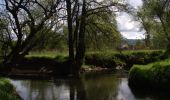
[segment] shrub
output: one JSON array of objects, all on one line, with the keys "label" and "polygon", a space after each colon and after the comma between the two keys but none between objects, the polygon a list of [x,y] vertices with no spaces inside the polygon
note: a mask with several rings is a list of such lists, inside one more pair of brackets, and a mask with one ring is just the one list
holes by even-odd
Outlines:
[{"label": "shrub", "polygon": [[92,65],[102,67],[110,68],[114,68],[119,65],[123,65],[125,63],[123,61],[115,56],[115,53],[104,53],[100,52],[102,53],[92,53],[86,54],[85,59],[85,64],[90,65]]},{"label": "shrub", "polygon": [[150,64],[146,65],[136,65],[132,67],[129,73],[129,84],[134,87],[144,87],[149,88],[166,89],[170,89],[170,84],[169,86],[170,82],[170,59],[169,59],[167,60],[166,60]]},{"label": "shrub", "polygon": [[11,83],[6,79],[0,78],[0,100],[19,100],[20,98],[14,95],[15,89]]},{"label": "shrub", "polygon": [[148,51],[142,50],[144,51],[126,51],[121,54],[117,52],[97,52],[87,53],[85,57],[85,64],[90,65],[98,66],[100,67],[115,68],[117,66],[124,66],[125,69],[130,69],[133,65],[134,64],[143,64],[141,65],[147,64],[151,62],[159,61],[163,53],[163,51],[156,51],[152,50]]},{"label": "shrub", "polygon": [[161,60],[161,56],[163,55],[163,51],[155,51],[152,50],[148,51],[141,51],[127,52],[129,53],[125,52],[124,55],[126,55],[126,59],[127,57],[126,61],[127,65],[129,63],[131,63],[131,65],[136,64],[145,65],[149,63]]}]

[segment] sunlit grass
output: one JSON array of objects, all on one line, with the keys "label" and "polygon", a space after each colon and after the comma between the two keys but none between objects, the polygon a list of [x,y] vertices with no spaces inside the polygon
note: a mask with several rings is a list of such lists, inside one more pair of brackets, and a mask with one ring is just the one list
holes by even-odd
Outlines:
[{"label": "sunlit grass", "polygon": [[149,53],[153,52],[160,51],[164,52],[164,50],[126,50],[121,53],[126,54],[139,53]]},{"label": "sunlit grass", "polygon": [[[163,52],[166,50],[158,49],[160,50],[156,50],[152,49],[154,50],[122,50],[121,53],[124,54],[129,54],[141,52],[149,53],[157,51],[162,51]],[[115,54],[120,53],[120,51],[114,50],[104,50],[100,51],[92,51],[86,52],[87,54],[90,53],[106,53],[106,54],[110,53]]]},{"label": "sunlit grass", "polygon": [[[49,49],[48,51],[46,50],[44,51],[33,51],[29,53],[26,57],[48,57],[55,58],[57,56],[68,56],[68,52],[66,51],[62,51],[64,52],[52,50],[50,51]],[[111,54],[118,54],[121,52],[114,50],[104,50],[100,51],[87,51],[86,54],[95,54],[93,53],[97,54],[97,53],[110,55]],[[156,51],[165,51],[163,50],[124,50],[123,49],[122,54],[126,54],[124,55],[129,54],[141,52],[150,53]]]},{"label": "sunlit grass", "polygon": [[160,65],[158,66],[162,67],[170,65],[170,59],[168,59],[161,61],[152,63],[145,65],[135,65],[133,66],[142,70],[146,70],[154,67]]},{"label": "sunlit grass", "polygon": [[52,50],[54,51],[37,51],[31,52],[25,57],[41,57],[54,58],[57,56],[64,56],[64,57],[68,56],[68,53],[66,52],[60,52],[56,51]]}]

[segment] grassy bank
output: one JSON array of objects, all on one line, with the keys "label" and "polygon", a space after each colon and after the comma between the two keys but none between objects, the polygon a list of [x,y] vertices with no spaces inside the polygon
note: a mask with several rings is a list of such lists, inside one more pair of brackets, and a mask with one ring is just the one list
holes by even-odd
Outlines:
[{"label": "grassy bank", "polygon": [[122,66],[128,69],[132,67],[134,63],[135,64],[140,64],[144,65],[149,63],[152,62],[158,61],[161,60],[161,57],[163,53],[163,51],[159,50],[144,50],[142,51],[125,51],[121,53],[113,51],[111,52],[91,52],[86,54],[85,59],[85,64],[90,65],[98,66],[102,67],[113,68],[117,66]]},{"label": "grassy bank", "polygon": [[[158,51],[152,50],[148,51],[142,50],[144,51],[125,51],[121,53],[114,51],[108,51],[102,52],[104,51],[96,52],[87,52],[85,56],[85,61],[84,65],[87,66],[81,71],[84,71],[84,69],[88,69],[87,67],[89,67],[89,69],[95,69],[97,68],[97,70],[100,68],[107,69],[124,68],[128,70],[134,65],[132,64],[147,64],[151,62],[158,61],[160,60],[161,56],[163,53],[163,51]],[[39,74],[50,75],[54,73],[60,74],[67,73],[71,70],[70,63],[68,60],[68,55],[65,53],[59,53],[52,51],[53,52],[46,51],[48,52],[42,51],[44,52],[32,52],[19,62],[12,67],[11,71],[15,74],[21,74],[25,75],[25,73],[29,74],[31,73],[36,75]]]},{"label": "grassy bank", "polygon": [[[151,62],[158,61],[159,61],[161,56],[163,53],[163,51],[161,50],[138,50],[134,51],[130,50],[132,51],[124,51],[121,53],[120,53],[116,51],[107,51],[91,52],[87,52],[85,56],[85,65],[96,67],[113,68],[114,68],[117,66],[122,66],[129,69],[130,68],[131,68],[133,64],[147,64]],[[58,53],[55,51],[43,51],[41,52],[32,52],[28,55],[26,57],[30,63],[31,62],[34,65],[43,65],[49,63],[49,65],[54,62],[61,62],[61,63],[67,60],[68,56],[68,54],[66,53]]]},{"label": "grassy bank", "polygon": [[142,87],[149,89],[170,89],[170,59],[166,59],[168,60],[165,60],[149,64],[145,65],[136,65],[131,68],[129,75],[129,82],[130,86],[137,88],[144,88]]},{"label": "grassy bank", "polygon": [[7,79],[1,78],[0,79],[0,100],[20,100],[20,99],[17,94],[14,87],[13,86]]}]

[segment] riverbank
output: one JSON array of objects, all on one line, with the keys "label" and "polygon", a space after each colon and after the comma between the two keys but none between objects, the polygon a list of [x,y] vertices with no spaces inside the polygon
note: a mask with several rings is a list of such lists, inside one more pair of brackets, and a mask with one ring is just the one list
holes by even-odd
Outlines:
[{"label": "riverbank", "polygon": [[170,59],[166,59],[166,60],[161,61],[153,63],[152,63],[145,65],[136,65],[132,67],[129,73],[129,85],[135,88],[147,89],[156,90],[169,90],[170,88]]},{"label": "riverbank", "polygon": [[[10,65],[11,69],[6,71],[2,68],[7,68],[10,66],[1,66],[1,72],[0,72],[2,76],[14,78],[33,79],[50,79],[57,76],[62,76],[69,75],[70,68],[69,65],[68,58],[69,57],[60,55],[55,57],[41,56],[28,56],[19,63],[15,64],[15,66],[11,66]],[[85,62],[83,66],[82,67],[81,72],[100,72],[111,71],[117,69],[125,69],[129,70],[133,65],[134,64],[143,64],[143,65],[153,62],[161,60],[161,57],[163,53],[163,51],[157,51],[153,50],[155,51],[145,51],[125,52],[121,53],[115,52],[91,52],[86,54],[85,58]]]},{"label": "riverbank", "polygon": [[[143,65],[151,62],[158,61],[161,59],[161,55],[163,54],[163,51],[157,50],[150,50],[146,51],[126,51],[121,53],[113,51],[114,52],[92,52],[86,53],[85,58],[85,62],[80,72],[88,72],[105,71],[117,69],[124,69],[129,70],[133,65],[134,64],[143,64]],[[11,69],[10,71],[4,71],[3,68],[8,68],[8,66],[3,67],[1,71],[1,74],[8,77],[19,77],[32,78],[49,78],[52,76],[62,76],[69,75],[70,71],[71,70],[69,66],[68,58],[65,54],[64,56],[60,55],[56,56],[57,57],[52,56],[48,56],[45,54],[44,53],[45,56],[42,55],[42,52],[40,56],[36,55],[35,54],[31,56],[31,55],[28,56],[19,63],[14,65]]]},{"label": "riverbank", "polygon": [[0,78],[0,100],[21,100],[20,96],[19,96],[14,87],[9,81],[9,80],[2,78]]}]

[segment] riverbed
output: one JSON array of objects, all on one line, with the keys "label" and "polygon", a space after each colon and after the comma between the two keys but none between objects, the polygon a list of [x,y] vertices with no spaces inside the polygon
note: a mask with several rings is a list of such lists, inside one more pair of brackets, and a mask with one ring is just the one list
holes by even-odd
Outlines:
[{"label": "riverbed", "polygon": [[124,71],[113,71],[111,72],[99,72],[87,73],[83,74],[80,78],[56,78],[48,80],[43,80],[15,79],[10,79],[12,84],[16,87],[16,90],[19,94],[24,100],[169,100],[170,96],[169,93],[148,92],[144,91],[143,92],[136,90],[138,91],[132,91],[128,84],[128,72]]}]

